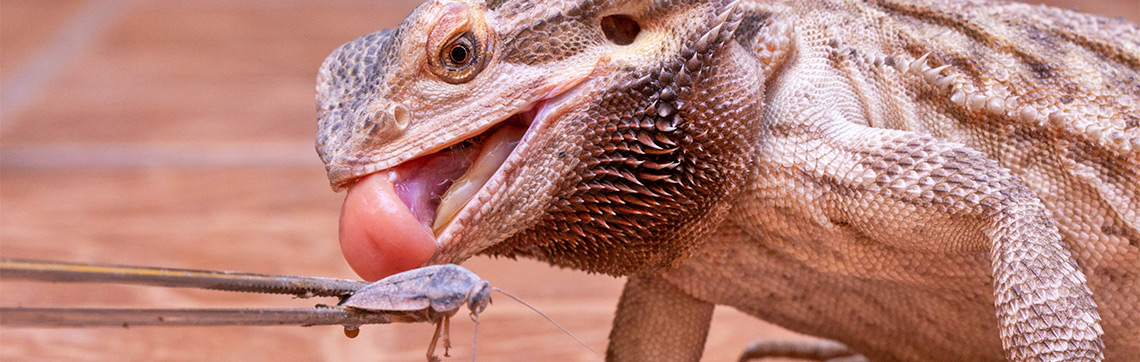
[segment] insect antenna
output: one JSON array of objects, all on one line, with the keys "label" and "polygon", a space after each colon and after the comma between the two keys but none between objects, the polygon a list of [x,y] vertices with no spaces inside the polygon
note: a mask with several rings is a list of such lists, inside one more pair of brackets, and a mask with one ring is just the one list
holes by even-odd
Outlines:
[{"label": "insect antenna", "polygon": [[479,322],[477,313],[472,312],[470,316],[474,324],[473,336],[473,340],[471,354],[471,361],[475,362],[476,357],[476,353],[478,334]]},{"label": "insect antenna", "polygon": [[[521,299],[503,290],[493,286],[492,289],[502,294],[507,296],[525,306],[529,308],[537,313],[571,337],[580,344],[595,354],[599,353],[561,325],[545,314]],[[476,330],[478,326],[476,321]]]}]

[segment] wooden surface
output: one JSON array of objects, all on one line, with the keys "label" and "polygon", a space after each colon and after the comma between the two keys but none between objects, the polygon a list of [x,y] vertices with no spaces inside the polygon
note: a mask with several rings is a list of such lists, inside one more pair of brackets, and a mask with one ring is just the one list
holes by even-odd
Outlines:
[{"label": "wooden surface", "polygon": [[[343,195],[331,192],[312,145],[315,127],[314,77],[320,62],[337,46],[357,36],[397,24],[419,1],[345,0],[315,1],[251,0],[144,1],[0,0],[0,255],[14,257],[353,278],[336,245],[338,209]],[[431,335],[430,325],[366,326],[358,339],[345,339],[339,327],[115,328],[80,330],[0,329],[0,361],[190,361],[213,360],[278,361],[421,361]],[[623,280],[557,269],[535,262],[476,258],[465,264],[488,281],[525,299],[560,322],[601,352]],[[0,282],[0,306],[183,307],[309,306],[319,301],[201,291],[138,287],[46,285]],[[532,312],[504,297],[496,297],[496,302],[481,318],[478,357],[483,361],[600,360]],[[717,313],[706,351],[706,361],[734,360],[747,342],[758,337],[803,338],[721,307]],[[453,361],[469,359],[472,323],[462,315],[453,324]],[[1140,1],[1125,0],[1088,3],[1103,14],[1140,19]]]}]

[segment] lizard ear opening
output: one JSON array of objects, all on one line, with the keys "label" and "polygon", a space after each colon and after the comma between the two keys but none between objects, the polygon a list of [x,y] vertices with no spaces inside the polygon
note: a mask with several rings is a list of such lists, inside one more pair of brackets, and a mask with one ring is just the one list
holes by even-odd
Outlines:
[{"label": "lizard ear opening", "polygon": [[641,30],[640,25],[627,15],[618,14],[606,16],[601,19],[601,27],[607,39],[618,45],[628,45],[633,43],[636,39]]}]

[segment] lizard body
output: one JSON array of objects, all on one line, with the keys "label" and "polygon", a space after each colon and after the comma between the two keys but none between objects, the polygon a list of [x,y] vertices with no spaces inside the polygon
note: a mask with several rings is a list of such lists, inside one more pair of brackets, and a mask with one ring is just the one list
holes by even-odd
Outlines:
[{"label": "lizard body", "polygon": [[[504,1],[428,2],[393,31],[366,36],[341,48],[326,61],[318,81],[320,124],[318,147],[334,187],[356,190],[387,182],[393,191],[375,198],[401,199],[433,233],[435,253],[410,263],[455,263],[479,253],[531,257],[587,271],[630,276],[611,335],[610,360],[685,360],[699,357],[714,304],[726,305],[799,332],[834,339],[871,358],[887,360],[944,360],[1133,359],[1140,355],[1140,61],[1140,30],[1135,24],[1050,8],[988,1],[919,2],[907,1],[566,1],[545,3]],[[468,176],[486,159],[497,159],[485,176]],[[513,141],[519,145],[500,157],[487,150]],[[472,179],[478,192],[453,191]],[[410,187],[443,182],[443,189]],[[428,179],[421,175],[455,168]]]}]

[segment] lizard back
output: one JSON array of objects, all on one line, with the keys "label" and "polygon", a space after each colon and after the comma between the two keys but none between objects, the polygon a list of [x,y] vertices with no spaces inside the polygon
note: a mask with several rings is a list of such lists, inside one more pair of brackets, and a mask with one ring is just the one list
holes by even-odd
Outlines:
[{"label": "lizard back", "polygon": [[737,36],[745,48],[759,43],[752,29],[783,22],[795,28],[797,56],[824,65],[837,75],[830,86],[852,93],[854,108],[841,110],[854,122],[873,127],[913,131],[964,144],[989,156],[1022,180],[1046,206],[1061,232],[1062,240],[1086,275],[1102,317],[1109,361],[1140,348],[1140,240],[1140,27],[1128,22],[1042,6],[990,1],[934,2],[879,0],[854,2],[826,1],[800,1],[783,4],[748,2],[743,5],[765,15],[745,19]]}]

